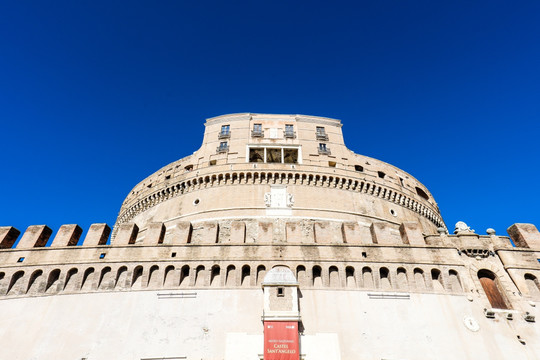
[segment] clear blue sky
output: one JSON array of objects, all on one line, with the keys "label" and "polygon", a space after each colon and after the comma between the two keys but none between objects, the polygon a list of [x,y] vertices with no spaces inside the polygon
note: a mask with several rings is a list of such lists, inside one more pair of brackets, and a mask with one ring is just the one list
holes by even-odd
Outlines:
[{"label": "clear blue sky", "polygon": [[349,2],[287,1],[124,1],[7,1],[0,3],[0,132],[1,136],[0,225],[12,225],[23,231],[31,224],[47,224],[56,232],[61,224],[78,223],[86,231],[91,223],[106,222],[112,226],[124,197],[135,184],[164,165],[194,152],[202,141],[204,119],[221,114],[243,112],[308,114],[342,119],[346,145],[358,153],[378,158],[411,173],[430,189],[451,232],[460,219],[482,234],[491,226],[501,235],[512,222],[540,223],[539,119],[540,115],[540,1],[507,2],[431,1],[353,1]]}]

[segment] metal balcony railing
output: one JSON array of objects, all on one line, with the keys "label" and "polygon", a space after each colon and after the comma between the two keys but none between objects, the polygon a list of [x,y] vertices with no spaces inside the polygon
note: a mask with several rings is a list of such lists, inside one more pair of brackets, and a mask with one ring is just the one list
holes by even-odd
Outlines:
[{"label": "metal balcony railing", "polygon": [[330,149],[328,148],[320,148],[319,146],[318,151],[318,153],[324,155],[330,155],[331,153]]},{"label": "metal balcony railing", "polygon": [[294,131],[285,131],[284,134],[284,138],[288,138],[292,139],[296,138],[296,132]]},{"label": "metal balcony railing", "polygon": [[317,140],[328,141],[328,135],[325,133],[321,132],[317,132],[316,134],[316,138]]},{"label": "metal balcony railing", "polygon": [[219,153],[225,153],[229,151],[229,146],[227,145],[225,146],[219,146],[216,148],[216,152]]},{"label": "metal balcony railing", "polygon": [[218,133],[218,139],[221,139],[230,138],[231,134],[230,131],[220,131],[222,132]]},{"label": "metal balcony railing", "polygon": [[262,130],[252,130],[251,132],[251,136],[254,137],[264,137],[264,131]]}]

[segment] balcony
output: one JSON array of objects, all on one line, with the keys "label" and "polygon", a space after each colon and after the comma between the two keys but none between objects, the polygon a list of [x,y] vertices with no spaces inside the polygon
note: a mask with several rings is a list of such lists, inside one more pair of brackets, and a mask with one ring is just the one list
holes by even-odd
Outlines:
[{"label": "balcony", "polygon": [[316,135],[316,139],[319,140],[324,141],[328,141],[328,135],[324,132],[317,132]]},{"label": "balcony", "polygon": [[262,130],[252,130],[251,132],[251,136],[254,137],[264,137],[264,131]]},{"label": "balcony", "polygon": [[217,147],[216,150],[217,153],[227,153],[229,150],[229,146],[227,145],[221,145]]},{"label": "balcony", "polygon": [[218,139],[226,139],[230,138],[231,135],[230,131],[222,131],[218,133]]},{"label": "balcony", "polygon": [[331,155],[331,152],[329,148],[323,148],[319,147],[318,149],[318,153],[324,155]]},{"label": "balcony", "polygon": [[288,139],[292,139],[296,138],[296,132],[294,131],[285,131],[284,134],[284,138]]}]

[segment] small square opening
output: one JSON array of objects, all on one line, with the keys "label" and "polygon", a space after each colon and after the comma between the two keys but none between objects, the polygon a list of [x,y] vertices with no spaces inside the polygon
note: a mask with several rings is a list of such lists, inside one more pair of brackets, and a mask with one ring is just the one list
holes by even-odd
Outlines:
[{"label": "small square opening", "polygon": [[172,252],[171,255],[172,258],[176,257],[176,252]]},{"label": "small square opening", "polygon": [[213,166],[217,164],[217,160],[210,160],[209,163],[210,166]]},{"label": "small square opening", "polygon": [[367,258],[367,253],[366,252],[362,252],[362,256],[363,258]]},{"label": "small square opening", "polygon": [[24,261],[25,258],[23,257],[21,257],[16,261],[20,263]]},{"label": "small square opening", "polygon": [[329,166],[330,167],[336,167],[336,162],[332,161],[330,161],[328,162]]},{"label": "small square opening", "polygon": [[277,296],[280,297],[284,297],[284,287],[278,287],[277,290]]},{"label": "small square opening", "polygon": [[106,255],[106,253],[101,253],[99,257],[100,259],[104,259]]}]

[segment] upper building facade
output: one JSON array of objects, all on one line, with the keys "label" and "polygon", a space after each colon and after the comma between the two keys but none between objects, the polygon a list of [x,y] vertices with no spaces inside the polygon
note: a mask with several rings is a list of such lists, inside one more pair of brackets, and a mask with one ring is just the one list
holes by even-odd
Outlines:
[{"label": "upper building facade", "polygon": [[399,225],[404,222],[419,223],[424,234],[437,234],[437,229],[445,226],[434,198],[425,186],[408,173],[382,161],[356,154],[347,148],[344,143],[340,120],[313,116],[256,114],[245,113],[220,116],[206,120],[202,147],[190,156],[169,164],[148,177],[135,186],[122,204],[115,227],[130,222],[137,224],[141,238],[151,222],[162,222],[169,227],[180,221],[200,222],[212,219],[218,221],[222,227],[229,227],[232,220],[241,219],[248,224],[247,237],[249,242],[262,241],[254,223],[267,217],[275,225],[272,241],[287,241],[284,224],[276,220],[281,218],[331,221],[330,226],[339,226],[345,221],[360,222],[367,231],[373,221],[387,223],[394,236],[399,236]]}]

